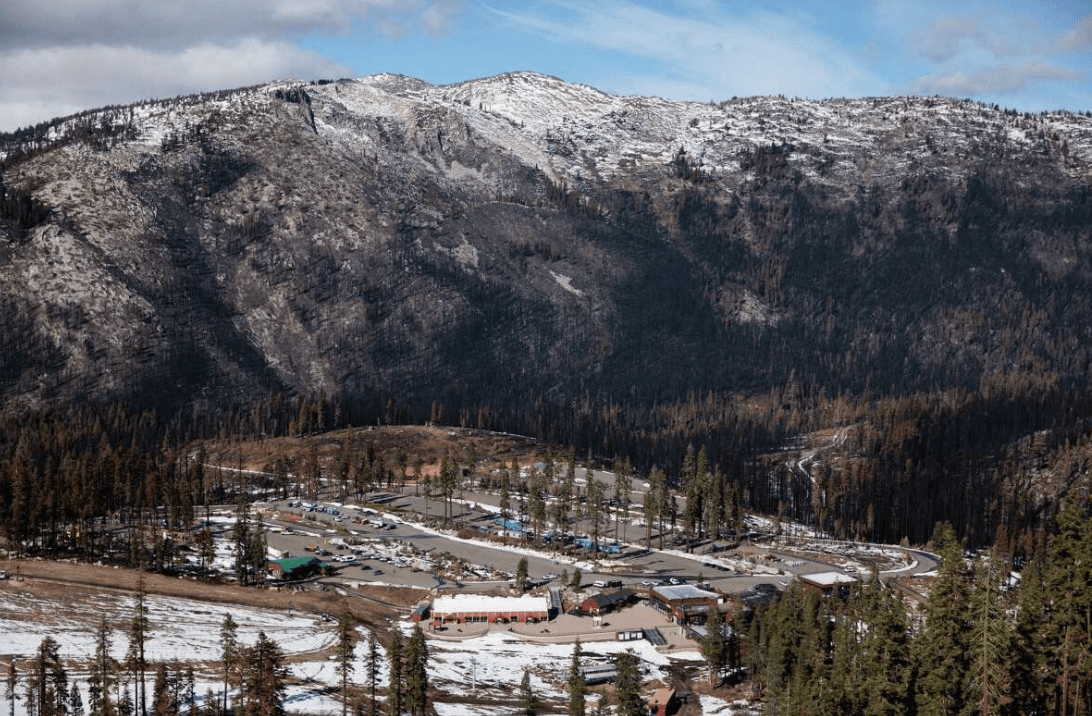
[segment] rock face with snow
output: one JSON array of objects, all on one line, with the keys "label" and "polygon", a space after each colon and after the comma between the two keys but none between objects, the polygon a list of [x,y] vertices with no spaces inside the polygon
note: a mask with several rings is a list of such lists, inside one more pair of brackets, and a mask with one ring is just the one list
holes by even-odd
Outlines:
[{"label": "rock face with snow", "polygon": [[612,95],[540,75],[519,72],[445,87],[391,75],[306,84],[287,83],[96,111],[1,137],[4,206],[0,220],[0,389],[8,406],[122,398],[153,404],[243,400],[277,391],[337,395],[347,404],[488,405],[497,410],[533,399],[560,406],[586,394],[627,401],[674,400],[696,391],[766,390],[792,383],[828,390],[909,390],[949,385],[974,386],[991,377],[1024,374],[1085,382],[1092,353],[1092,192],[1092,118],[1068,113],[1024,115],[967,101],[911,97],[810,101],[765,97],[704,104]]}]

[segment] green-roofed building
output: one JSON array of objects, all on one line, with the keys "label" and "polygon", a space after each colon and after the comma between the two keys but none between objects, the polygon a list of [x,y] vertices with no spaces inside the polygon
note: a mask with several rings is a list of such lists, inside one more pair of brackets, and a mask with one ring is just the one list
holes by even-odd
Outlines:
[{"label": "green-roofed building", "polygon": [[273,578],[285,581],[297,581],[305,579],[321,574],[328,574],[331,570],[330,565],[314,556],[301,556],[267,561],[267,568]]}]

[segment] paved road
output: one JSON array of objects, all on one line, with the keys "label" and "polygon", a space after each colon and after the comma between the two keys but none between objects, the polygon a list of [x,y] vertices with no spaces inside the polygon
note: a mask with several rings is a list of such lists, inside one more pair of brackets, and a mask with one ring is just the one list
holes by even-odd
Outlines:
[{"label": "paved road", "polygon": [[[289,507],[286,500],[264,505],[287,515],[295,515],[295,520],[268,521],[271,526],[288,527],[297,534],[288,535],[272,532],[266,536],[269,546],[295,555],[306,554],[304,546],[319,544],[336,554],[348,553],[335,547],[339,539],[355,538],[411,547],[434,556],[447,552],[474,565],[482,565],[515,574],[519,560],[526,557],[532,581],[540,581],[546,575],[574,571],[571,560],[553,560],[548,553],[530,553],[501,548],[482,541],[457,539],[442,535],[414,523],[401,521],[405,510],[424,509],[424,498],[386,494],[372,496],[386,503],[385,528],[345,521],[334,522],[332,516],[306,511],[301,507]],[[583,565],[584,583],[617,579],[630,586],[672,578],[687,581],[705,581],[714,587],[730,593],[745,592],[762,583],[781,584],[795,575],[832,571],[831,565],[787,554],[772,566],[787,574],[740,574],[716,569],[693,558],[667,552],[627,548],[620,560],[624,565],[611,570],[609,560],[604,560],[602,569],[594,570],[588,562]],[[430,572],[416,570],[411,566],[399,566],[373,558],[342,566],[340,576],[344,579],[410,585],[429,588],[439,586],[441,581]],[[492,497],[484,494],[467,495],[469,504],[452,504],[453,517],[472,526],[481,525],[497,529],[492,523],[495,516],[491,511],[473,507]],[[936,567],[928,553],[914,552],[917,562],[912,571],[925,571]],[[429,514],[435,517],[441,514],[441,505],[430,499]],[[356,517],[360,512],[349,506],[342,506],[343,516]],[[316,517],[330,522],[330,526],[314,524],[309,520]],[[776,557],[777,551],[757,547],[757,553],[769,552]]]}]

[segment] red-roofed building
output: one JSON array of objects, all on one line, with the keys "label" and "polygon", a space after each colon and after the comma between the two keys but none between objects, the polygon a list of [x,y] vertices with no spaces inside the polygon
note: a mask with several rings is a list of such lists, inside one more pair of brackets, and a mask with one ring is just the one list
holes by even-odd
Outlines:
[{"label": "red-roofed building", "polygon": [[670,688],[664,688],[656,691],[648,701],[649,712],[650,716],[667,716],[677,710],[678,704],[675,695],[675,690]]}]

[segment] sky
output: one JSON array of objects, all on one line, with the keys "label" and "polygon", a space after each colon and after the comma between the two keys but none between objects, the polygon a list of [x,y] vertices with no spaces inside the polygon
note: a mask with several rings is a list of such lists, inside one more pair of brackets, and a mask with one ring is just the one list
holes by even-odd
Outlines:
[{"label": "sky", "polygon": [[718,101],[737,96],[773,94],[813,99],[910,94],[967,97],[1024,111],[1092,109],[1092,0],[994,0],[988,4],[955,0],[804,0],[759,2],[724,0],[206,0],[3,0],[0,4],[0,131],[8,131],[85,109],[284,79],[344,78],[386,72],[409,75],[440,85],[517,70],[535,71],[622,95],[653,95],[683,100]]}]

